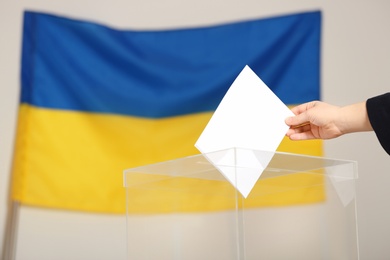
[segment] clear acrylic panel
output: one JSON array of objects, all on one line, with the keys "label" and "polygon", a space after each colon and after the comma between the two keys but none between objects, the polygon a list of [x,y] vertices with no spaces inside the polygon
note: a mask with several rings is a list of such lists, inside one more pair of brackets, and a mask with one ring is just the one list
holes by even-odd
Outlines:
[{"label": "clear acrylic panel", "polygon": [[[212,153],[197,155],[125,170],[124,175],[124,183],[127,193],[127,215],[128,259],[286,259],[359,259],[357,227],[355,183],[357,176],[357,163],[353,161],[339,160],[284,153],[275,153],[245,149],[233,148]],[[250,176],[261,171],[261,175],[246,198],[235,188],[246,176]],[[235,176],[229,180],[225,176],[226,172]],[[263,164],[271,158],[269,165]]]}]

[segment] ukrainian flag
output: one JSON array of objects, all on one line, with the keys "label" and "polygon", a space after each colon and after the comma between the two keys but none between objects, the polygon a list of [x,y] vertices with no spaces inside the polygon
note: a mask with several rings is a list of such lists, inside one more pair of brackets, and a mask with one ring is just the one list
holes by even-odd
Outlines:
[{"label": "ukrainian flag", "polygon": [[[125,191],[122,185],[122,171],[128,168],[182,157],[199,153],[194,145],[225,93],[244,66],[249,65],[285,104],[292,105],[320,98],[319,80],[321,13],[317,11],[197,28],[151,31],[117,30],[99,24],[35,12],[25,11],[24,18],[22,52],[21,95],[12,182],[12,199],[27,205],[99,212],[114,212],[121,213],[125,211]],[[322,155],[321,141],[310,141],[291,144],[288,140],[284,140],[278,150],[299,153]],[[310,202],[314,200],[302,193],[272,202],[276,205]],[[193,198],[188,198],[191,211],[205,209]],[[261,206],[254,201],[252,207]]]}]

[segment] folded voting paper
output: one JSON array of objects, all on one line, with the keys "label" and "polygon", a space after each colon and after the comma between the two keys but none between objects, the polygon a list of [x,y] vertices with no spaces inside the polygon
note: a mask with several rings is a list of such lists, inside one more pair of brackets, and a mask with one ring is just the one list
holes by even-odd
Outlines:
[{"label": "folded voting paper", "polygon": [[[249,66],[245,66],[226,93],[204,130],[197,141],[195,146],[232,184],[242,195],[246,198],[268,164],[277,148],[288,130],[288,126],[284,122],[285,118],[294,114],[291,111],[266,85],[250,68]],[[219,153],[207,154],[209,153],[229,149],[222,155]],[[231,148],[245,148],[232,150]]]}]

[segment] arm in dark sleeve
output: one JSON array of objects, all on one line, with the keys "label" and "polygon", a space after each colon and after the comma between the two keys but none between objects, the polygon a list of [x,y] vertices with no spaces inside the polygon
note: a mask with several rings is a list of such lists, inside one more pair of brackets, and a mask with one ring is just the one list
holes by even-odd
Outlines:
[{"label": "arm in dark sleeve", "polygon": [[380,143],[386,152],[390,155],[390,92],[385,94],[371,98],[367,100],[366,105],[369,120],[374,131]]}]

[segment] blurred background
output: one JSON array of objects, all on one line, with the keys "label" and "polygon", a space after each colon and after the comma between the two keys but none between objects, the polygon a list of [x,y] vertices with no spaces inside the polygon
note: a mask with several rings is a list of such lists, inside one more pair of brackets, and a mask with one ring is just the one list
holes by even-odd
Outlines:
[{"label": "blurred background", "polygon": [[[188,1],[171,0],[165,1],[91,1],[87,0],[71,1],[19,1],[1,0],[0,5],[0,31],[3,35],[0,40],[0,134],[0,234],[5,233],[8,194],[16,128],[20,89],[20,69],[23,11],[32,10],[51,13],[79,19],[98,22],[117,29],[135,29],[139,30],[196,27],[262,18],[307,11],[320,10],[322,15],[321,70],[321,100],[337,105],[345,105],[363,100],[389,91],[388,80],[388,71],[390,67],[390,33],[387,27],[390,23],[388,12],[390,2],[382,0],[364,1],[345,0],[341,2],[304,0],[257,1]],[[390,208],[387,203],[390,193],[389,157],[382,149],[376,138],[374,133],[357,133],[324,142],[324,156],[332,158],[354,160],[358,162],[359,178],[357,184],[357,212],[359,229],[360,259],[390,259],[390,250],[388,243],[390,236],[390,227],[387,222],[390,217]],[[36,208],[23,207],[20,213],[19,223],[17,259],[36,259],[25,252],[34,252],[34,240],[38,233],[54,250],[59,243],[90,240],[92,245],[102,243],[109,245],[110,250],[104,253],[99,252],[101,259],[124,259],[126,254],[126,243],[125,217],[118,215],[99,215],[69,211],[53,211]],[[86,234],[78,234],[76,239],[74,229],[84,229]],[[63,241],[54,238],[59,233]],[[86,259],[81,252],[79,259]],[[114,250],[119,255],[111,255]],[[1,236],[0,246],[4,245]]]}]

